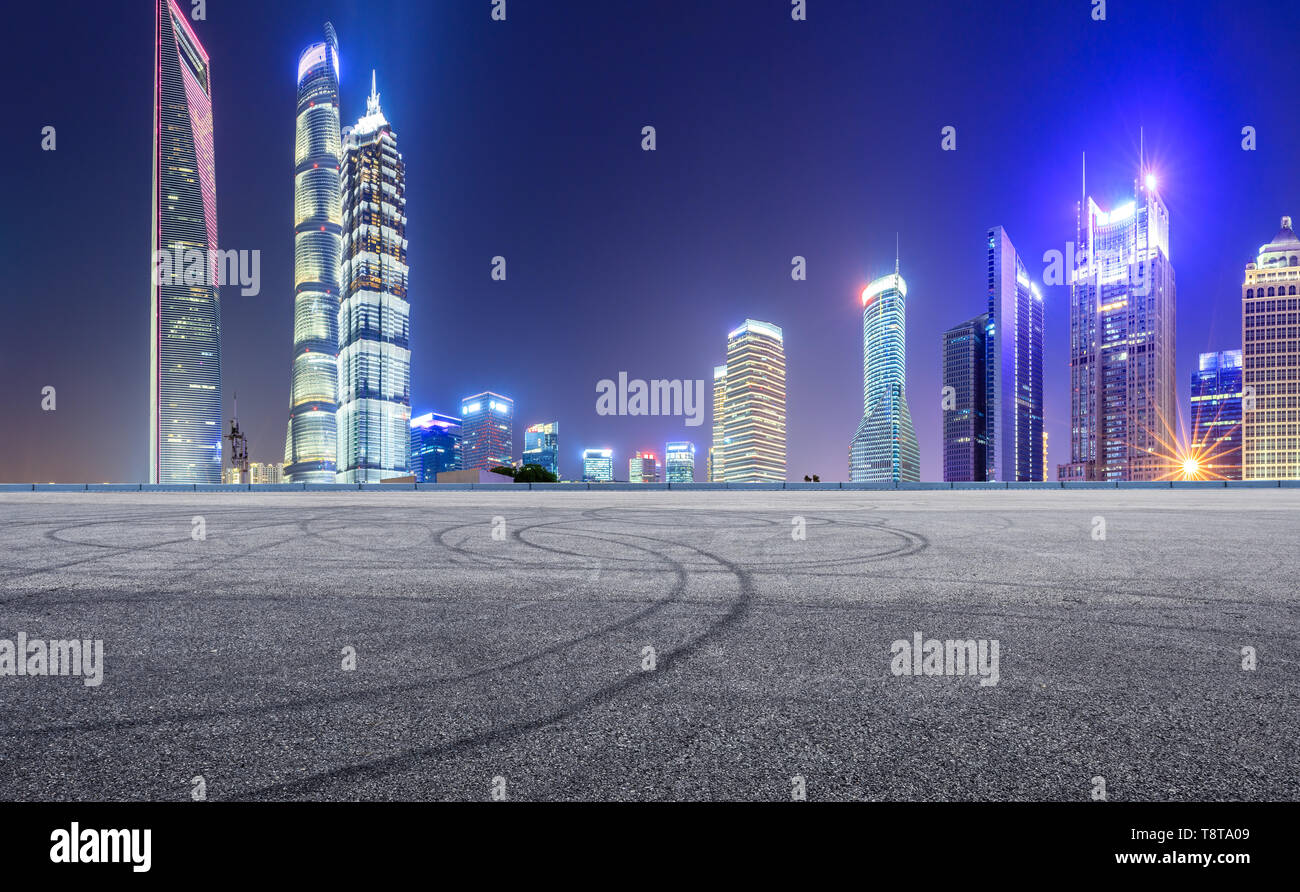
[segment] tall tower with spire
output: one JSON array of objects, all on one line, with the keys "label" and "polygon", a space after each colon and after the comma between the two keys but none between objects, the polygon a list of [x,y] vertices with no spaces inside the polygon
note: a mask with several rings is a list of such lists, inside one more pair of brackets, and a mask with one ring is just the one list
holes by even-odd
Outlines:
[{"label": "tall tower with spire", "polygon": [[291,377],[290,411],[285,446],[285,476],[292,483],[335,483],[337,454],[338,318],[340,288],[338,274],[342,232],[340,178],[341,134],[340,130],[338,42],[332,25],[325,23],[325,40],[309,46],[300,56],[298,71],[296,148],[295,155],[295,232],[294,350]]},{"label": "tall tower with spire", "polygon": [[382,109],[374,71],[365,115],[343,131],[341,301],[339,312],[338,365],[339,385],[337,482],[377,482],[411,474],[410,443],[410,346],[404,161],[397,147],[397,138]]},{"label": "tall tower with spire", "polygon": [[849,450],[850,479],[854,482],[888,481],[899,482],[917,482],[920,478],[919,447],[906,396],[906,310],[907,284],[901,275],[899,255],[896,243],[895,272],[872,281],[861,293],[863,338],[864,414],[851,440]]}]

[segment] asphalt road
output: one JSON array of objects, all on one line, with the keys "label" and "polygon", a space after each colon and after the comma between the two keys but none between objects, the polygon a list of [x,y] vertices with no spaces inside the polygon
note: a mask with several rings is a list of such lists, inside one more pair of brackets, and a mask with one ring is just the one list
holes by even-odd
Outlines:
[{"label": "asphalt road", "polygon": [[[90,688],[80,678],[0,675],[0,800],[188,800],[199,782],[210,800],[485,800],[502,791],[509,800],[789,800],[799,775],[809,800],[1089,800],[1102,777],[1109,800],[1300,800],[1300,512],[1300,490],[1130,491],[1064,492],[691,492],[0,495],[0,638],[103,640],[103,684]],[[894,675],[890,645],[919,631],[926,638],[998,641],[998,684],[967,676]],[[1255,648],[1257,669],[1243,669],[1242,647]]]}]

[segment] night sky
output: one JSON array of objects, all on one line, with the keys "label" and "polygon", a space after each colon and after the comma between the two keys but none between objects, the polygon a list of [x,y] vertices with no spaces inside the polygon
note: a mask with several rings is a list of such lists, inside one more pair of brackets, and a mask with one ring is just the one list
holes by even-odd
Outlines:
[{"label": "night sky", "polygon": [[[292,352],[292,177],[297,54],[332,20],[340,36],[344,124],[362,114],[372,66],[407,165],[414,412],[457,413],[460,398],[489,388],[516,399],[516,455],[529,422],[560,421],[563,476],[576,476],[583,447],[613,446],[621,479],[630,453],[682,437],[697,442],[700,480],[711,427],[687,428],[681,418],[598,418],[595,383],[625,370],[633,378],[711,379],[729,331],[748,316],[780,324],[786,333],[790,477],[847,478],[847,444],[862,412],[860,288],[893,267],[897,232],[908,293],[908,393],[921,447],[923,479],[941,479],[940,333],[985,308],[985,230],[1003,224],[1041,283],[1044,253],[1074,239],[1082,152],[1087,152],[1089,191],[1105,209],[1128,200],[1138,169],[1139,127],[1171,216],[1171,253],[1177,281],[1179,394],[1184,413],[1198,352],[1239,348],[1242,270],[1287,214],[1300,215],[1300,121],[1296,109],[1300,5],[1291,0],[1109,0],[1107,22],[1092,21],[1090,0],[870,3],[859,0],[808,0],[808,22],[792,22],[786,0],[508,0],[508,21],[492,22],[490,0],[207,0],[207,20],[193,24],[212,59],[220,247],[262,251],[262,294],[222,291],[224,388],[228,419],[235,391],[253,461],[282,461]],[[22,3],[6,10],[4,182],[4,312],[0,320],[0,481],[144,481],[147,463],[153,4],[148,1]],[[1068,457],[1068,293],[1047,287],[1046,404],[1050,477]],[[792,256],[808,257],[808,282],[791,281]],[[658,152],[641,151],[641,127],[657,127]],[[958,151],[940,151],[940,129],[957,127]],[[57,127],[57,151],[40,151],[42,126]],[[57,387],[57,412],[41,412],[41,388]],[[507,257],[508,281],[491,281],[493,256]],[[1258,151],[1241,150],[1243,126],[1258,129]]]}]

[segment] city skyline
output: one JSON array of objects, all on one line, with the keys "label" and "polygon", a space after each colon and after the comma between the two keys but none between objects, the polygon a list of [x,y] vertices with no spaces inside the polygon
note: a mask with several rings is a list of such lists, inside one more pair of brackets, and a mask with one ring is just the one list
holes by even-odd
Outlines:
[{"label": "city skyline", "polygon": [[[1289,209],[1291,202],[1289,194],[1273,195],[1258,208],[1247,213],[1240,209],[1240,199],[1247,198],[1243,175],[1233,172],[1234,168],[1225,164],[1208,165],[1205,147],[1210,139],[1190,140],[1171,137],[1169,116],[1162,113],[1158,103],[1152,101],[1153,96],[1168,95],[1176,97],[1180,94],[1169,81],[1157,79],[1156,82],[1144,81],[1139,91],[1142,95],[1120,109],[1083,111],[1094,122],[1088,134],[1076,133],[1067,141],[1057,140],[1046,142],[1038,153],[1042,160],[1027,166],[1026,173],[1040,181],[1030,192],[1038,209],[1027,221],[1023,213],[1004,212],[995,200],[979,200],[976,195],[988,195],[976,182],[974,192],[962,202],[968,203],[983,220],[978,227],[963,223],[958,228],[948,224],[947,229],[958,234],[957,244],[978,239],[971,234],[985,230],[993,222],[1002,218],[1012,224],[1029,263],[1031,276],[1038,278],[1042,264],[1035,259],[1046,250],[1060,250],[1067,240],[1064,236],[1073,228],[1073,210],[1070,205],[1077,203],[1064,183],[1070,179],[1077,179],[1077,173],[1068,169],[1076,163],[1072,155],[1086,148],[1090,153],[1090,161],[1101,172],[1089,177],[1094,182],[1121,183],[1130,177],[1138,154],[1136,133],[1140,130],[1144,113],[1149,118],[1145,123],[1148,156],[1158,159],[1153,166],[1159,168],[1164,185],[1161,195],[1169,201],[1182,203],[1184,210],[1173,209],[1172,215],[1176,229],[1174,253],[1184,259],[1179,264],[1179,304],[1191,301],[1192,313],[1179,313],[1178,325],[1182,328],[1189,316],[1195,333],[1189,343],[1188,338],[1180,336],[1183,348],[1178,351],[1178,373],[1173,378],[1180,383],[1186,381],[1200,352],[1237,346],[1237,339],[1231,337],[1232,321],[1239,327],[1240,319],[1235,297],[1236,283],[1226,290],[1220,281],[1225,275],[1239,283],[1242,262],[1254,254],[1253,246],[1261,240],[1253,233],[1260,228],[1263,220],[1276,219]],[[818,239],[814,234],[826,226],[841,226],[851,218],[840,210],[832,207],[814,217],[805,214],[800,222],[806,226],[812,224],[807,233],[801,236],[796,229],[788,227],[779,241],[794,243],[789,250],[772,250],[779,247],[771,238],[761,239],[762,249],[749,254],[750,258],[760,258],[766,251],[774,265],[773,288],[784,296],[776,302],[771,294],[757,292],[755,297],[748,296],[753,287],[746,279],[724,289],[713,287],[717,282],[710,283],[710,290],[716,295],[709,306],[704,308],[704,323],[692,328],[717,330],[751,315],[772,319],[787,329],[791,351],[801,351],[789,358],[792,386],[800,389],[790,394],[790,424],[789,445],[791,456],[787,473],[790,478],[797,479],[808,473],[818,473],[824,479],[836,479],[845,474],[842,457],[838,462],[831,462],[834,452],[842,453],[842,446],[834,450],[832,441],[840,435],[847,436],[851,431],[844,430],[852,424],[853,412],[850,402],[846,404],[844,380],[854,361],[855,349],[845,349],[842,329],[845,325],[844,298],[881,268],[883,256],[887,256],[884,244],[892,244],[894,230],[900,231],[904,245],[909,245],[914,238],[919,243],[924,242],[924,218],[913,215],[899,204],[894,204],[898,211],[885,215],[876,214],[882,218],[870,227],[853,226],[851,234],[852,250],[843,250],[843,243],[834,246],[833,240]],[[552,371],[548,376],[549,380],[559,385],[559,394],[544,400],[536,398],[542,393],[528,378],[524,364],[538,362],[547,352],[540,345],[553,338],[550,332],[542,332],[521,342],[506,333],[498,333],[500,348],[484,349],[495,342],[475,339],[471,355],[481,356],[482,364],[469,370],[453,373],[458,376],[448,382],[445,371],[465,365],[463,357],[439,366],[437,371],[429,368],[429,363],[436,361],[432,345],[437,344],[444,350],[454,348],[445,340],[435,340],[439,335],[429,331],[430,355],[423,370],[414,369],[412,387],[416,411],[454,409],[456,393],[471,392],[460,384],[462,377],[501,381],[500,385],[513,391],[530,411],[522,413],[521,422],[552,418],[563,420],[571,432],[565,442],[577,448],[585,442],[616,442],[620,453],[625,455],[647,443],[658,443],[691,432],[675,423],[635,421],[631,419],[597,419],[587,409],[590,403],[584,392],[595,378],[607,374],[603,369],[587,370],[601,363],[637,368],[662,361],[672,365],[671,371],[682,369],[678,377],[708,378],[708,350],[700,348],[693,336],[686,339],[689,343],[667,346],[657,345],[629,330],[626,338],[621,336],[625,329],[620,328],[620,337],[607,339],[615,343],[593,348],[590,355],[571,362],[567,360],[562,370]],[[960,308],[968,298],[958,296],[961,289],[950,287],[917,289],[927,295],[926,306],[912,309],[922,314],[921,319],[909,318],[908,330],[909,354],[913,357],[907,373],[916,382],[911,389],[918,394],[914,408],[922,457],[922,479],[940,479],[942,470],[935,457],[941,454],[942,440],[939,430],[941,415],[938,409],[937,384],[941,377],[936,335],[962,315]],[[250,328],[241,320],[249,315],[247,303],[236,305],[237,312],[228,313],[223,333],[226,343],[222,346],[227,355],[225,391],[239,389],[245,398],[240,404],[249,406],[240,415],[251,435],[253,460],[266,461],[278,459],[278,442],[283,435],[283,383],[276,387],[273,380],[285,381],[283,373],[263,375],[259,370],[262,360],[252,354],[259,352],[260,335],[256,338],[250,337]],[[21,447],[8,453],[10,473],[21,475],[19,479],[112,479],[125,480],[140,479],[140,471],[130,469],[140,467],[140,459],[130,457],[138,454],[138,443],[134,449],[110,443],[104,450],[85,456],[62,452],[61,439],[51,433],[52,441],[42,434],[43,449],[33,451]],[[218,204],[222,211],[222,232],[231,231],[226,219],[233,219],[234,232],[240,233],[229,244],[255,247],[262,245],[267,258],[265,267],[267,284],[260,299],[266,303],[265,310],[259,310],[259,319],[287,319],[286,314],[293,310],[282,300],[276,301],[273,295],[284,290],[275,287],[275,268],[284,271],[292,265],[292,252],[284,248],[285,238],[268,240],[250,233],[248,213],[244,207],[245,199],[234,187],[223,186]],[[257,134],[256,116],[247,122],[229,113],[230,105],[226,105],[227,112],[223,113],[222,98],[234,95],[230,100],[241,99],[246,103],[250,93],[247,79],[255,74],[260,63],[255,62],[250,71],[230,72],[243,81],[233,81],[228,93],[223,91],[220,78],[214,95],[216,127],[215,136],[218,143],[216,155],[217,183],[256,182],[261,175],[256,166],[240,162],[240,150],[228,153],[222,148],[222,141],[246,140]],[[305,7],[281,16],[272,16],[272,23],[279,23],[278,34],[289,44],[279,49],[280,60],[269,66],[282,72],[278,79],[266,79],[264,83],[284,85],[269,88],[267,105],[281,118],[288,119],[287,109],[294,101],[289,80],[283,73],[287,67],[286,61],[294,57],[315,30],[317,34],[325,17],[336,18],[327,3],[317,13]],[[344,83],[345,107],[351,106],[345,96],[359,97],[364,92],[363,85],[369,74],[369,63],[377,58],[375,36],[363,21],[354,18],[345,29],[349,50],[345,56],[342,76]],[[1252,177],[1266,177],[1268,169],[1280,169],[1266,161],[1272,142],[1262,141],[1260,154],[1254,155],[1241,150],[1240,127],[1228,127],[1229,119],[1221,115],[1208,119],[1204,116],[1190,118],[1201,123],[1198,131],[1203,138],[1213,131],[1219,134],[1216,138],[1226,144],[1216,157],[1221,161],[1226,160],[1247,164],[1256,172]],[[914,282],[917,275],[935,279],[941,266],[954,269],[953,278],[968,282],[964,287],[969,293],[971,276],[978,276],[979,260],[971,261],[969,245],[962,246],[949,257],[931,245],[918,245],[916,252],[917,271],[909,273],[909,282]],[[475,252],[471,257],[482,257],[476,264],[481,268],[485,286],[491,286],[488,269],[491,257],[500,252],[510,259],[510,283],[525,279],[526,283],[508,286],[512,298],[534,303],[542,298],[534,287],[536,263],[528,261],[529,251],[518,252],[506,245],[490,250]],[[966,138],[977,129],[975,123],[962,127],[958,151],[949,158],[938,153],[938,126],[926,126],[925,131],[934,130],[935,138],[925,137],[918,121],[916,138],[926,144],[935,143],[935,153],[924,165],[938,174],[933,186],[935,195],[941,195],[945,187],[947,165],[968,164],[963,153],[974,146]],[[41,371],[39,362],[33,370],[19,368],[15,390],[20,390],[29,377],[41,374],[42,378],[32,377],[32,381],[42,381],[47,378],[60,387],[60,407],[75,406],[83,419],[82,408],[91,417],[104,410],[98,405],[84,406],[88,399],[85,385],[64,383],[66,377]],[[1053,434],[1050,440],[1052,454],[1048,461],[1049,472],[1064,460],[1063,454],[1069,447],[1068,427],[1063,427],[1060,367],[1053,372],[1057,382],[1050,386],[1046,399],[1049,413],[1048,426]],[[425,282],[419,297],[425,304],[416,304],[415,313],[427,311],[449,314],[453,329],[465,326],[465,317],[449,304],[456,303],[449,296],[461,293],[447,284]],[[1060,337],[1066,329],[1060,323],[1060,310],[1064,302],[1062,288],[1044,287],[1046,308],[1049,314],[1056,313],[1055,321],[1049,318],[1046,328],[1049,334],[1049,350],[1060,350]],[[223,50],[214,55],[220,76],[224,78],[226,69],[221,66],[221,57],[230,57],[230,36],[215,22],[195,23],[205,43],[212,44],[214,39]],[[280,187],[265,189],[266,200],[292,210],[293,192],[287,186],[287,165],[282,162],[269,165],[278,178]],[[809,262],[809,278],[803,283],[787,282],[789,257],[798,252],[805,254]],[[1220,201],[1206,201],[1205,184],[1216,184],[1216,177],[1197,181],[1192,172],[1199,168],[1221,171],[1224,185],[1212,194],[1219,196]],[[117,366],[122,370],[119,376],[124,382],[131,378],[130,367],[139,368],[141,355],[138,351],[134,356],[114,354],[110,359],[110,367]],[[279,436],[266,430],[270,417],[265,408],[277,389],[280,406]],[[1207,251],[1207,242],[1195,242],[1193,234],[1198,228],[1203,229],[1211,219],[1216,227],[1214,243]],[[403,73],[395,78],[394,88],[409,104],[414,98],[411,94],[414,84],[403,86],[403,81],[409,81],[409,75]],[[1188,420],[1185,385],[1178,387],[1179,423],[1185,426]],[[411,129],[422,142],[416,143],[427,153],[427,123],[415,121]],[[1054,171],[1052,176],[1060,179],[1060,187],[1048,190],[1040,188],[1043,171],[1048,168]],[[458,78],[453,82],[441,82],[439,88],[450,95],[467,90],[467,84]],[[279,329],[281,345],[286,331],[291,330],[291,321],[262,322],[266,329]],[[41,422],[45,422],[45,429],[56,430],[63,424],[62,416],[55,414],[48,418],[34,417]],[[848,281],[841,273],[846,262],[855,264],[860,271],[856,282]],[[119,414],[139,415],[141,409],[123,403],[115,404],[108,401],[94,401],[116,406]],[[397,42],[394,47],[396,57],[392,65],[400,72],[404,70],[401,59],[410,56]],[[1114,209],[1116,196],[1113,189],[1097,198],[1098,204]],[[1232,196],[1233,202],[1225,209],[1226,183],[1235,179],[1239,184]],[[456,145],[456,139],[447,141],[447,151],[459,159],[468,148]],[[828,262],[837,267],[838,282],[824,281],[824,271]],[[1259,114],[1257,106],[1250,106],[1249,122],[1256,124],[1268,120],[1268,116]],[[512,214],[513,204],[497,199],[496,204],[499,214]],[[43,325],[36,324],[33,343],[53,345],[50,341],[42,339]],[[625,272],[635,268],[631,263],[613,266],[614,274],[625,279]],[[470,17],[462,19],[457,16],[448,25],[469,29]],[[427,228],[419,237],[427,254],[429,236]],[[838,176],[848,176],[852,168],[841,165],[836,168]],[[501,374],[492,373],[493,365],[509,365]],[[1044,213],[1052,216],[1055,222],[1049,226],[1042,223]],[[268,216],[278,218],[282,227],[287,213],[273,213]],[[67,152],[68,145],[66,133],[61,141],[60,152]],[[1200,270],[1190,277],[1186,272],[1188,263]],[[33,424],[29,408],[23,407],[28,426]],[[882,204],[890,205],[887,189],[880,196]],[[708,317],[725,316],[721,324],[715,325]],[[73,330],[70,346],[76,344],[81,335]],[[463,214],[447,213],[448,218],[466,220]],[[997,183],[995,167],[988,177],[989,183]],[[353,51],[351,34],[356,31],[357,50]],[[1185,297],[1190,278],[1193,295],[1190,299]],[[624,256],[645,255],[642,248]],[[1096,148],[1098,133],[1102,135],[1102,149]],[[701,268],[698,264],[692,269],[696,276],[700,276]],[[829,41],[824,32],[819,32],[818,40]],[[281,369],[283,369],[283,345],[279,352]],[[1275,135],[1281,122],[1274,122],[1272,131]],[[54,154],[48,159],[53,162],[64,156]],[[534,388],[531,393],[521,392],[520,387]],[[407,11],[419,22],[419,12]],[[826,325],[829,319],[839,319],[836,325]],[[483,146],[491,143],[478,138],[477,144]],[[944,321],[935,326],[935,318],[941,315]],[[1184,26],[1179,34],[1186,34],[1191,26]],[[706,23],[716,26],[717,22],[706,17]],[[906,166],[886,168],[892,170],[906,170]],[[111,263],[107,267],[111,281],[113,267]],[[722,269],[726,263],[708,264]],[[702,283],[712,277],[705,271]],[[472,39],[476,39],[477,31],[469,30]],[[1196,205],[1191,213],[1185,209],[1190,205]],[[1206,268],[1212,268],[1212,275],[1205,275]],[[20,311],[20,323],[25,317],[25,311]],[[1168,148],[1175,144],[1179,147],[1176,152]],[[473,265],[467,258],[463,263],[468,267]],[[507,287],[503,283],[500,293],[506,293]],[[431,178],[437,175],[436,169],[429,172]],[[628,162],[636,165],[639,159],[634,158]],[[228,296],[228,300],[239,301],[238,297]],[[59,351],[52,349],[51,353],[57,358]],[[978,130],[982,133],[984,125],[979,123]],[[484,248],[489,247],[490,239],[484,242]],[[256,53],[250,53],[248,57],[252,61]],[[54,187],[56,191],[63,187],[56,183]],[[828,370],[835,370],[835,374],[824,374]],[[825,393],[818,393],[814,388],[821,388]],[[753,276],[752,272],[742,272],[746,276]],[[549,288],[558,283],[553,279]],[[420,359],[413,360],[418,368]],[[1254,79],[1248,79],[1244,83],[1253,83]],[[1264,133],[1266,128],[1261,125],[1260,132]],[[228,205],[233,205],[234,210],[227,210]],[[1289,187],[1283,182],[1282,191]],[[463,239],[458,246],[465,247]],[[1250,89],[1242,88],[1248,95]],[[602,145],[602,152],[609,147]],[[904,22],[907,16],[900,14]],[[228,408],[224,415],[229,418]],[[485,294],[494,293],[484,289]]]}]

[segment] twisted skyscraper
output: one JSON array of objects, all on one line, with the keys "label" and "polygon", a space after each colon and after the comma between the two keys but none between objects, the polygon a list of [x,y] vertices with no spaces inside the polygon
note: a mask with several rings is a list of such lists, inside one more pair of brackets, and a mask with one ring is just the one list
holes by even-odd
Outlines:
[{"label": "twisted skyscraper", "polygon": [[338,398],[338,355],[339,268],[342,232],[340,173],[341,151],[338,42],[331,24],[325,24],[326,40],[308,47],[300,56],[298,71],[297,118],[295,161],[295,272],[294,353],[291,382],[291,403],[285,450],[285,476],[290,482],[334,483],[337,457],[336,418]]}]

